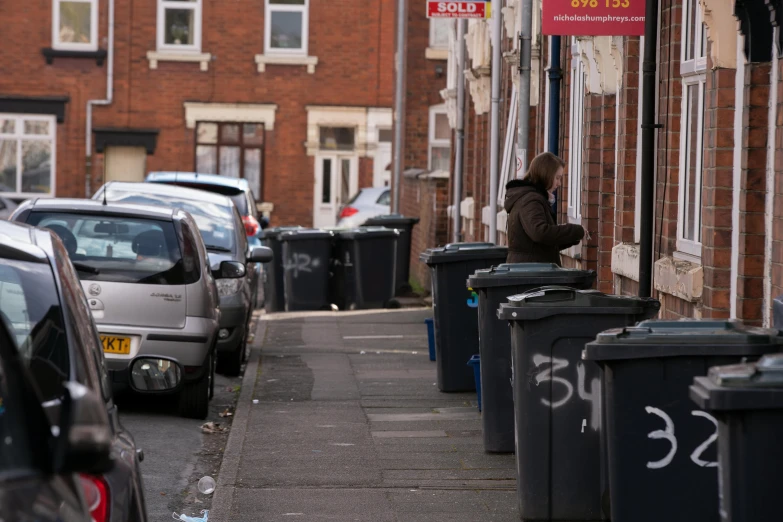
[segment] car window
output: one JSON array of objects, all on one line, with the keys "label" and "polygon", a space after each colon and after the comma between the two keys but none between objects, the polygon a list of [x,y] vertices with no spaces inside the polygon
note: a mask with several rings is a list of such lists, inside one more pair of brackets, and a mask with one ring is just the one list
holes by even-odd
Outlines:
[{"label": "car window", "polygon": [[[245,233],[238,234],[238,239],[239,245],[239,252],[245,254],[248,250],[248,244],[247,237]],[[235,222],[237,223],[238,229],[244,232],[244,225],[242,224],[242,220],[237,210],[235,210]]]},{"label": "car window", "polygon": [[25,432],[24,414],[21,395],[24,391],[21,386],[15,385],[21,376],[14,376],[8,373],[5,359],[0,359],[0,443],[3,447],[0,451],[0,473],[32,469],[34,465],[30,445],[30,438]]},{"label": "car window", "polygon": [[196,223],[204,242],[208,249],[217,250],[235,251],[236,247],[234,239],[235,224],[232,217],[232,207],[228,205],[221,205],[214,203],[190,200],[168,196],[163,196],[155,194],[143,194],[110,189],[106,191],[108,200],[117,202],[178,208],[191,214]]},{"label": "car window", "polygon": [[53,212],[31,212],[28,218],[29,224],[50,229],[60,237],[82,280],[90,280],[157,285],[185,285],[185,275],[178,238],[172,222],[123,216],[100,216],[85,214]]},{"label": "car window", "polygon": [[353,204],[359,199],[363,192],[361,190],[355,194],[354,195],[354,196],[344,205],[349,206]]},{"label": "car window", "polygon": [[248,204],[247,197],[244,192],[238,194],[229,196],[230,198],[237,208],[241,215],[249,215],[249,208]]},{"label": "car window", "polygon": [[251,191],[245,193],[247,200],[248,210],[247,214],[251,215],[255,218],[258,214],[257,203]]},{"label": "car window", "polygon": [[383,205],[388,206],[391,204],[391,196],[390,191],[386,191],[381,194],[376,203],[379,205]]},{"label": "car window", "polygon": [[60,397],[62,382],[70,377],[70,357],[61,304],[59,300],[53,273],[48,263],[38,263],[8,259],[0,259],[0,318],[5,322],[23,360],[29,367],[45,401]]},{"label": "car window", "polygon": [[195,237],[195,233],[185,221],[180,222],[183,239],[183,256],[184,268],[186,276],[186,284],[191,284],[197,282],[200,278],[201,270],[201,266],[199,258],[198,245]]}]

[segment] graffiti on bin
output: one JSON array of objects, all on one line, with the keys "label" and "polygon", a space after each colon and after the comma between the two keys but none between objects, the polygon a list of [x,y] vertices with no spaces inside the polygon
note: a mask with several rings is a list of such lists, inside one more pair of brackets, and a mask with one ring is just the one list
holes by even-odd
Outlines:
[{"label": "graffiti on bin", "polygon": [[290,259],[286,260],[283,267],[286,272],[293,271],[293,277],[297,278],[300,272],[311,273],[314,269],[319,267],[321,263],[319,258],[311,258],[311,256],[305,253],[294,252]]},{"label": "graffiti on bin", "polygon": [[[553,402],[546,398],[541,398],[542,404],[553,409],[561,407],[568,403],[574,395],[574,385],[568,379],[554,374],[567,369],[570,364],[568,360],[555,357],[550,357],[540,354],[534,354],[532,360],[534,365],[538,371],[534,376],[534,380],[536,387],[545,382],[558,383],[563,389],[558,400]],[[601,402],[600,380],[595,376],[590,382],[590,390],[586,390],[586,369],[583,363],[579,362],[576,369],[577,379],[577,394],[580,399],[588,403],[590,407],[589,427],[594,431],[600,430],[601,416],[600,406]],[[585,417],[579,427],[582,433],[588,421]]]},{"label": "graffiti on bin", "polygon": [[467,303],[468,307],[473,308],[477,308],[478,306],[478,295],[472,288],[468,288],[469,296],[467,300]]},{"label": "graffiti on bin", "polygon": [[[678,443],[675,433],[675,428],[674,423],[670,416],[662,410],[648,405],[644,410],[649,414],[657,416],[663,420],[665,424],[665,429],[653,431],[648,434],[648,438],[655,440],[658,439],[667,441],[671,447],[668,452],[661,460],[647,462],[647,469],[662,469],[671,464],[678,450]],[[690,456],[690,460],[699,467],[711,468],[719,466],[717,462],[703,460],[701,457],[710,445],[714,444],[718,437],[717,429],[718,425],[717,421],[714,417],[703,411],[699,410],[692,410],[691,415],[695,417],[702,417],[712,422],[715,427],[715,432],[701,444],[693,450]]]}]

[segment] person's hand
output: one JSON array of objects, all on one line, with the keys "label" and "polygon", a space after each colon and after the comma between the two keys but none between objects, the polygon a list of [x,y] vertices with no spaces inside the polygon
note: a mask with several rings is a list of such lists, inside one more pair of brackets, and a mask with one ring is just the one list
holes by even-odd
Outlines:
[{"label": "person's hand", "polygon": [[582,227],[584,231],[584,239],[589,240],[591,239],[591,236],[589,231],[586,227],[582,226]]}]

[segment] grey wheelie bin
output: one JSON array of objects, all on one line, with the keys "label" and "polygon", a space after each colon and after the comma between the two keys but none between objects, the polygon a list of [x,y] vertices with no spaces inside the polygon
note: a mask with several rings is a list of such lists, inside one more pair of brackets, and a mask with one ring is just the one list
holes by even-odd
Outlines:
[{"label": "grey wheelie bin", "polygon": [[335,232],[330,286],[333,303],[341,310],[376,309],[392,306],[395,288],[395,270],[397,245],[399,234],[398,230],[379,227],[366,227]]},{"label": "grey wheelie bin", "polygon": [[329,231],[306,229],[283,232],[280,237],[283,246],[282,251],[283,256],[285,311],[330,310],[331,306],[329,291],[329,273],[332,248],[333,233]]},{"label": "grey wheelie bin", "polygon": [[688,396],[694,377],[706,375],[711,366],[740,362],[742,358],[757,359],[763,354],[778,351],[777,330],[747,327],[736,321],[683,319],[675,321],[645,321],[634,327],[605,331],[585,347],[583,359],[599,363],[603,367],[605,412],[604,423],[608,454],[608,469],[612,522],[668,522],[719,521],[717,461],[715,444],[716,422],[710,415],[696,408]]},{"label": "grey wheelie bin", "polygon": [[285,307],[284,296],[284,275],[282,249],[282,244],[279,239],[280,236],[283,232],[302,229],[302,227],[276,227],[263,230],[261,234],[261,240],[263,245],[269,247],[274,252],[273,261],[263,267],[264,308],[267,313],[279,312],[284,311]]},{"label": "grey wheelie bin", "polygon": [[478,309],[481,386],[481,392],[483,405],[482,416],[484,451],[495,453],[511,453],[515,450],[514,429],[514,407],[511,380],[511,342],[508,322],[497,319],[497,308],[509,297],[538,287],[555,285],[586,289],[593,288],[596,276],[594,271],[561,268],[554,264],[544,263],[518,263],[514,264],[503,264],[487,269],[478,270],[468,278],[467,285],[478,293],[479,298]]},{"label": "grey wheelie bin", "polygon": [[609,295],[593,290],[581,290],[560,286],[541,287],[510,298],[498,310],[498,318],[509,321],[511,327],[512,363],[516,432],[517,485],[521,518],[526,521],[606,521],[608,479],[602,473],[602,461],[606,453],[601,436],[601,413],[602,409],[600,369],[596,363],[582,361],[583,347],[604,330],[631,325],[657,315],[661,304],[655,299]]},{"label": "grey wheelie bin", "polygon": [[400,214],[391,214],[373,217],[367,220],[363,226],[380,227],[395,229],[399,231],[399,236],[397,244],[396,265],[396,274],[395,279],[396,283],[395,296],[403,295],[411,291],[409,281],[412,231],[414,226],[421,220],[417,217],[407,217]]},{"label": "grey wheelie bin", "polygon": [[465,280],[477,270],[503,263],[507,256],[507,248],[490,243],[454,243],[439,248],[429,249],[420,254],[420,259],[430,267],[432,276],[433,311],[436,355],[437,381],[439,390],[443,392],[453,392],[472,391],[476,390],[473,371],[467,364],[471,357],[479,351],[478,340],[478,295],[469,288],[466,292]]},{"label": "grey wheelie bin", "polygon": [[783,520],[783,504],[780,499],[780,485],[783,481],[783,399],[783,354],[764,355],[758,362],[710,368],[708,377],[696,377],[690,388],[690,396],[699,407],[715,417],[718,423],[718,477],[721,521],[734,522]]}]

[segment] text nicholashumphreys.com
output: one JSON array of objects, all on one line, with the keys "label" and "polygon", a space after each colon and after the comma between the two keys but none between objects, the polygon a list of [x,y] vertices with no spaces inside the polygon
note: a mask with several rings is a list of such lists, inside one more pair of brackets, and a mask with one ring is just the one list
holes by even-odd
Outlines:
[{"label": "text nicholashumphreys.com", "polygon": [[645,17],[614,16],[612,15],[568,15],[565,14],[561,15],[556,15],[553,17],[554,21],[561,22],[604,22],[602,23],[613,22],[623,23],[630,22],[641,22],[645,20]]}]

